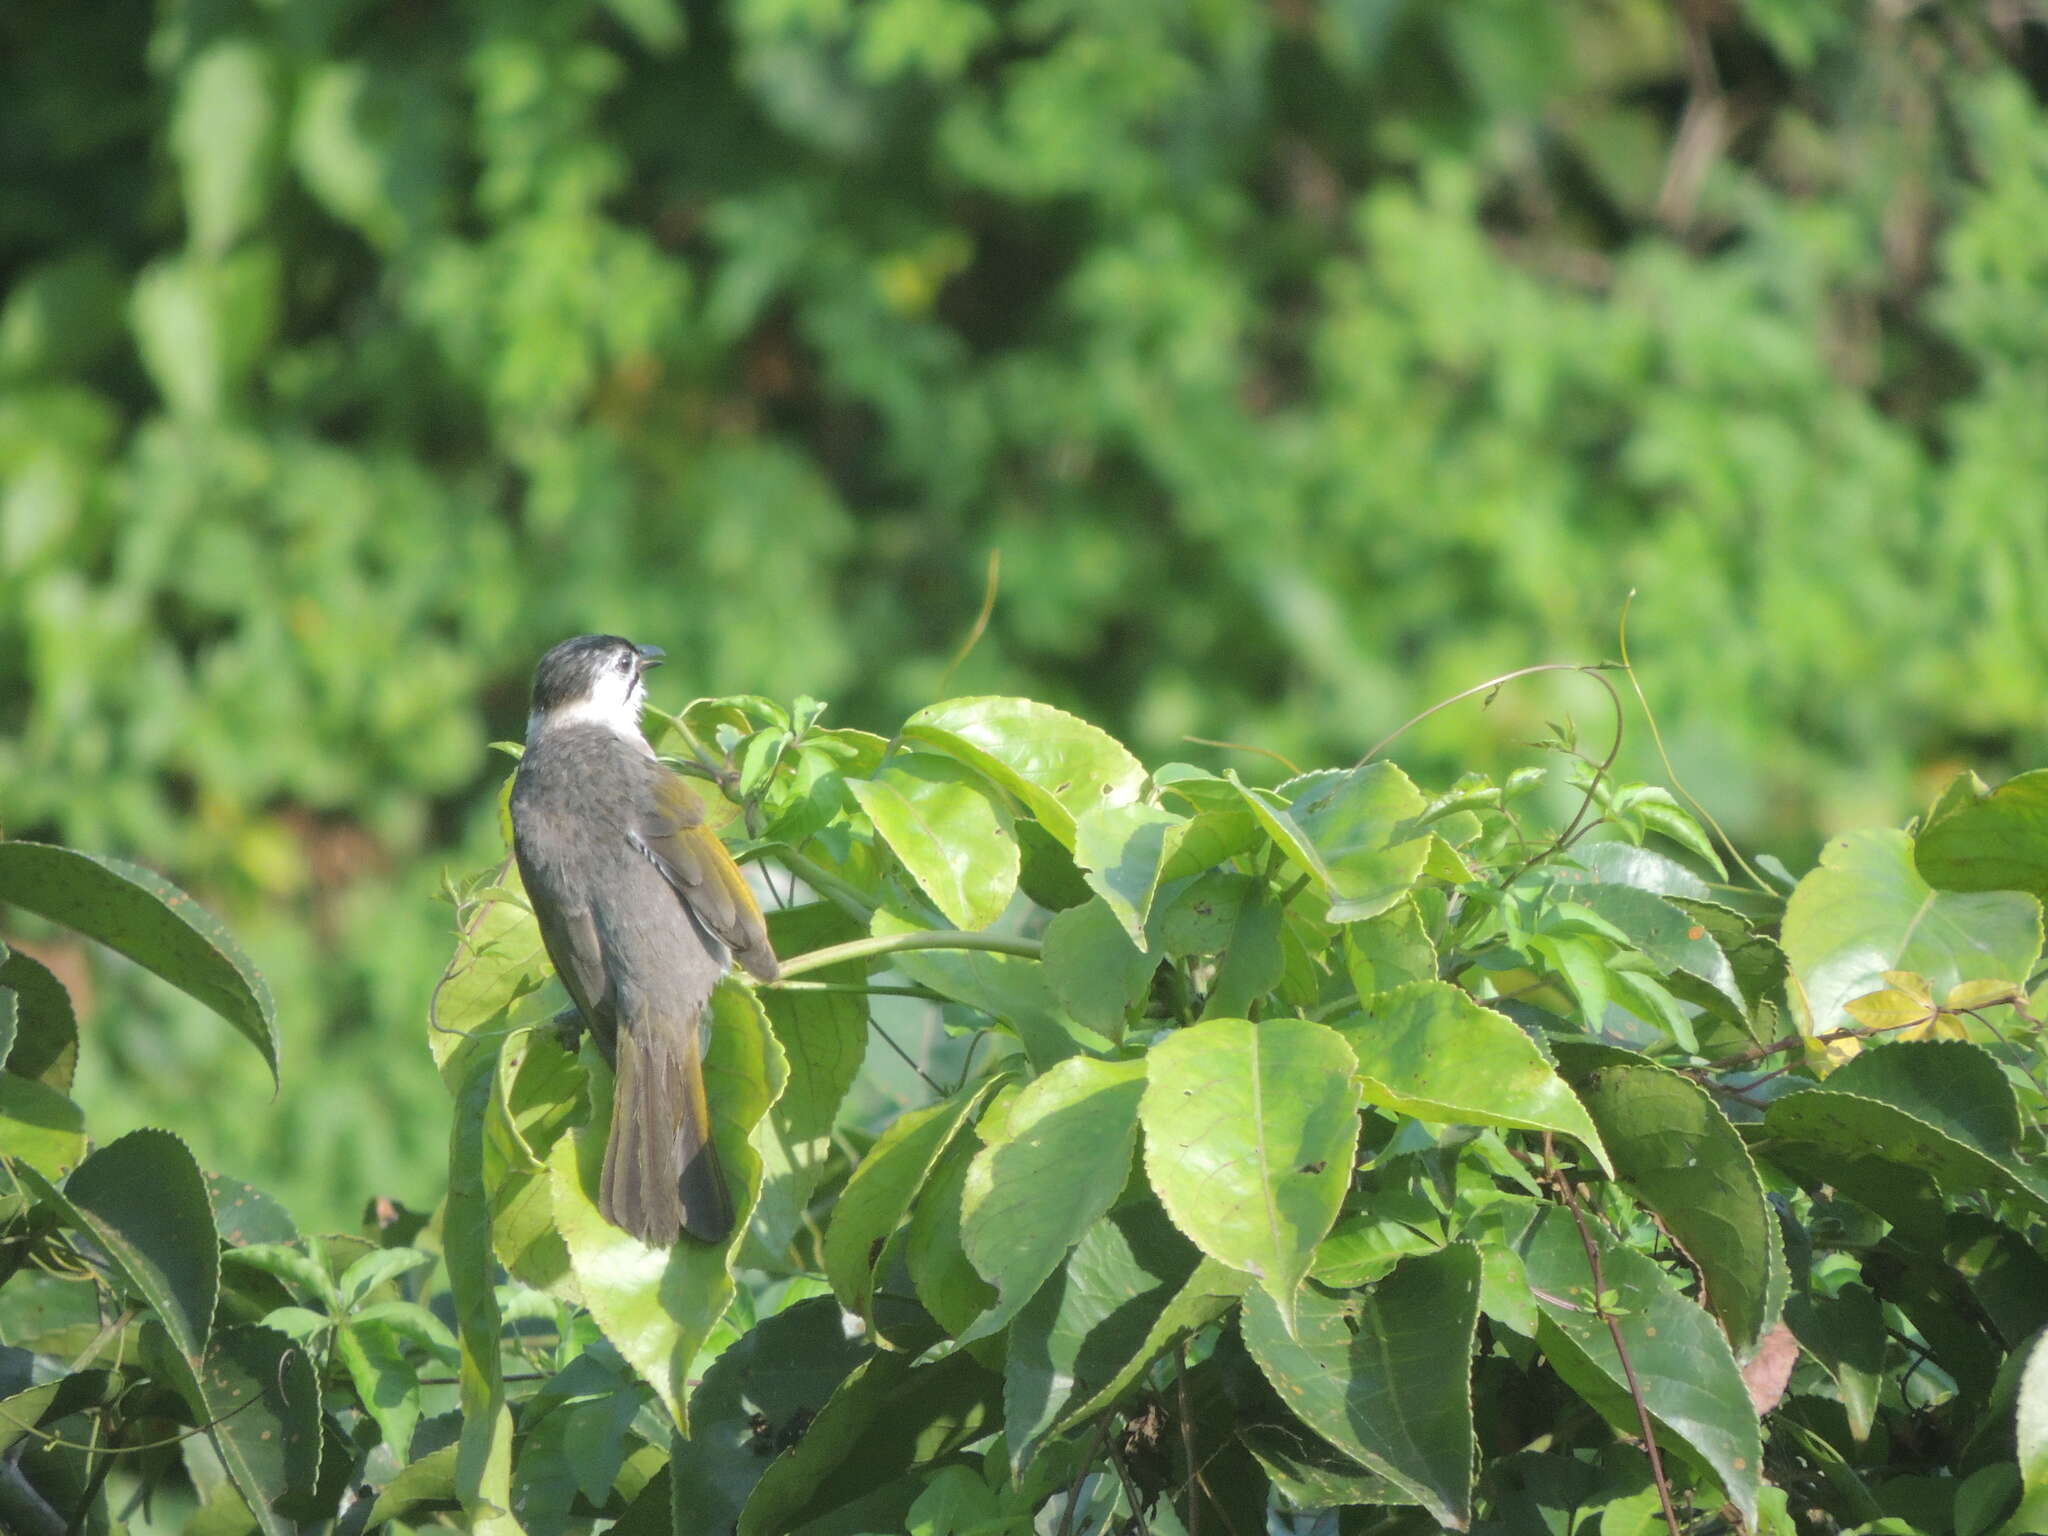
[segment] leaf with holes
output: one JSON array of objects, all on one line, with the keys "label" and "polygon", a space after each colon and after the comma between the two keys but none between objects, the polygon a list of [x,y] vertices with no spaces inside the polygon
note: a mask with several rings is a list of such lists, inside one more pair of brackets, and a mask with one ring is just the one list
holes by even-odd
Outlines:
[{"label": "leaf with holes", "polygon": [[1248,1299],[1241,1321],[1245,1344],[1270,1384],[1300,1420],[1360,1466],[1395,1483],[1442,1524],[1461,1531],[1470,1522],[1474,1436],[1470,1383],[1471,1355],[1478,1315],[1481,1267],[1477,1248],[1457,1242],[1433,1254],[1409,1258],[1366,1291],[1332,1296],[1310,1286],[1299,1297],[1297,1325],[1290,1329],[1270,1299],[1259,1293]]},{"label": "leaf with holes", "polygon": [[1291,1328],[1296,1288],[1309,1269],[1316,1246],[1333,1225],[1352,1173],[1358,1134],[1356,1060],[1341,1035],[1326,1026],[1302,1020],[1214,1019],[1172,1033],[1153,1046],[1141,1108],[1147,1176],[1174,1223],[1210,1257],[1256,1276]]}]

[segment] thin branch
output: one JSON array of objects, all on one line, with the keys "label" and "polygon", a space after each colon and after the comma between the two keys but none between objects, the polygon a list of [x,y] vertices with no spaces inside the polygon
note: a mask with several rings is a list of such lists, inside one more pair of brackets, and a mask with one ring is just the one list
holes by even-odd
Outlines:
[{"label": "thin branch", "polygon": [[795,980],[772,983],[776,991],[836,994],[902,996],[934,1002],[953,1001],[943,994],[921,986],[905,985],[844,983]]},{"label": "thin branch", "polygon": [[840,907],[864,926],[873,916],[876,904],[854,886],[786,844],[775,843],[763,849],[763,856],[782,864],[785,870]]},{"label": "thin branch", "polygon": [[1471,686],[1439,701],[1413,716],[1378,741],[1360,757],[1354,767],[1362,767],[1411,728],[1441,711],[1474,696],[1493,693],[1508,682],[1529,676],[1552,672],[1579,672],[1592,673],[1613,668],[1614,663],[1543,663],[1512,670]]},{"label": "thin branch", "polygon": [[1183,735],[1182,740],[1189,743],[1230,751],[1246,752],[1266,757],[1286,768],[1292,776],[1299,776],[1302,770],[1290,760],[1274,750],[1257,745],[1188,735]]},{"label": "thin branch", "polygon": [[[1109,1461],[1116,1473],[1130,1508],[1130,1523],[1145,1536],[1150,1536],[1150,1528],[1142,1512],[1140,1497],[1128,1471],[1120,1449],[1112,1436],[1106,1447]],[[1191,1529],[1190,1536],[1197,1536]]]},{"label": "thin branch", "polygon": [[921,1064],[902,1048],[877,1021],[870,1017],[869,1026],[916,1074],[936,1094],[946,1097],[946,1090],[930,1076],[926,1072]]},{"label": "thin branch", "polygon": [[935,691],[937,697],[944,698],[952,676],[974,650],[984,635],[997,600],[1001,563],[1001,551],[999,547],[991,550],[985,580],[983,599],[976,618],[963,642],[949,662]]},{"label": "thin branch", "polygon": [[868,937],[813,951],[783,961],[781,969],[785,979],[848,961],[901,952],[930,949],[989,951],[1035,959],[1042,956],[1042,946],[1039,941],[986,933],[937,930]]},{"label": "thin branch", "polygon": [[1603,1271],[1597,1243],[1585,1221],[1575,1186],[1556,1159],[1553,1133],[1546,1131],[1543,1136],[1544,1156],[1547,1171],[1564,1198],[1580,1237],[1588,1260],[1593,1290],[1593,1310],[1606,1324],[1619,1359],[1639,1421],[1660,1503],[1671,1536],[1683,1536],[1656,1437],[1654,1427],[1618,1322],[1607,1306]]},{"label": "thin branch", "polygon": [[[1193,1416],[1187,1382],[1188,1362],[1185,1338],[1176,1342],[1178,1372],[1176,1380],[1177,1404],[1185,1463],[1193,1476],[1198,1466]],[[1188,1536],[1200,1536],[1200,1496],[1189,1498],[1187,1526]]]},{"label": "thin branch", "polygon": [[1775,888],[1768,884],[1743,856],[1712,814],[1681,782],[1664,743],[1655,715],[1630,659],[1627,638],[1627,621],[1635,593],[1632,588],[1624,599],[1618,629],[1618,642],[1621,658],[1621,668],[1643,711],[1652,741],[1673,791],[1680,796],[1720,841],[1734,862],[1760,891],[1767,895],[1776,895]]}]

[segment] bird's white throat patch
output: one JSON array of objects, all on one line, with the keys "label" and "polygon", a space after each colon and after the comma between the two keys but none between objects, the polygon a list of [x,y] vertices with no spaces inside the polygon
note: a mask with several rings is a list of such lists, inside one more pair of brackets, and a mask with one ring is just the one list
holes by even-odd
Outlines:
[{"label": "bird's white throat patch", "polygon": [[606,668],[598,673],[589,694],[545,712],[530,713],[526,738],[530,747],[542,729],[572,724],[593,724],[602,726],[631,741],[646,746],[641,724],[645,695],[644,680],[637,674]]}]

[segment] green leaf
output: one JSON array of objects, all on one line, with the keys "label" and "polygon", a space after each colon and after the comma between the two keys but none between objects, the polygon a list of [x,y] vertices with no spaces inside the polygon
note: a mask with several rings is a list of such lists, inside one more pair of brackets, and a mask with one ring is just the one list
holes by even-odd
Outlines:
[{"label": "green leaf", "polygon": [[1846,1002],[1882,988],[1884,971],[1913,971],[1927,978],[1938,996],[1967,979],[2013,980],[2027,977],[2042,946],[2041,904],[2034,896],[2015,892],[1957,894],[1933,890],[1914,866],[1912,841],[1903,831],[1865,830],[1833,839],[1822,853],[1821,866],[1801,879],[1787,906],[1781,942],[1793,969],[1788,987],[1800,1029],[1809,1036],[1849,1026]]},{"label": "green leaf", "polygon": [[265,1536],[291,1536],[300,1526],[280,1508],[310,1497],[318,1485],[322,1446],[321,1406],[317,1376],[304,1349],[274,1329],[248,1324],[221,1330],[211,1341],[199,1373],[201,1399],[194,1408],[209,1425],[208,1435]]},{"label": "green leaf", "polygon": [[976,1155],[963,1185],[961,1227],[964,1250],[978,1272],[998,1290],[998,1302],[962,1336],[969,1340],[990,1335],[1008,1325],[1085,1231],[1105,1214],[1127,1185],[1146,1068],[1142,1061],[1112,1062],[1072,1057],[1026,1085],[1012,1103],[1000,1133]]},{"label": "green leaf", "polygon": [[32,1078],[0,1072],[0,1157],[27,1164],[52,1182],[63,1180],[85,1154],[86,1141],[83,1110],[65,1094]]},{"label": "green leaf", "polygon": [[1281,983],[1285,974],[1286,956],[1283,940],[1285,913],[1275,898],[1261,885],[1254,885],[1237,911],[1202,1010],[1202,1018],[1244,1018]]},{"label": "green leaf", "polygon": [[1296,1422],[1264,1422],[1239,1425],[1238,1435],[1290,1507],[1303,1513],[1349,1506],[1405,1505],[1414,1501],[1407,1489],[1362,1467]]},{"label": "green leaf", "polygon": [[1962,1041],[1922,1041],[1871,1046],[1827,1076],[1822,1086],[1829,1091],[1858,1094],[1894,1105],[1991,1157],[2008,1156],[2018,1148],[2023,1126],[2015,1089],[1994,1058],[1982,1048]]},{"label": "green leaf", "polygon": [[416,1370],[405,1357],[400,1335],[386,1324],[358,1319],[336,1332],[336,1353],[347,1372],[365,1411],[374,1419],[395,1457],[404,1456],[421,1415],[421,1388]]},{"label": "green leaf", "polygon": [[1605,1171],[1613,1170],[1593,1120],[1534,1044],[1510,1018],[1479,1004],[1448,982],[1419,982],[1373,997],[1363,1011],[1338,1022],[1337,1027],[1356,1054],[1366,1102],[1422,1120],[1560,1132],[1581,1142]]},{"label": "green leaf", "polygon": [[[1021,1042],[1034,1067],[1044,1070],[1082,1049],[1083,1042],[1056,1003],[1040,960],[988,951],[931,949],[891,953],[889,963],[909,979],[990,1016],[1008,1027]],[[877,911],[870,927],[876,936],[932,930],[885,909]],[[1106,1049],[1109,1042],[1093,1036],[1089,1043]]]},{"label": "green leaf", "polygon": [[808,1423],[850,1373],[875,1355],[871,1337],[845,1329],[838,1303],[821,1296],[801,1302],[757,1324],[717,1358],[705,1374],[692,1403],[694,1434],[676,1441],[670,1472],[676,1509],[688,1511],[698,1530],[730,1531],[777,1449],[801,1438]]},{"label": "green leaf", "polygon": [[950,1335],[959,1336],[996,1300],[997,1292],[984,1280],[967,1255],[961,1226],[965,1183],[978,1148],[971,1137],[955,1137],[942,1155],[939,1164],[915,1199],[903,1252],[917,1298]]},{"label": "green leaf", "polygon": [[1102,898],[1058,912],[1045,927],[1042,962],[1045,978],[1060,1006],[1081,1024],[1116,1042],[1122,1039],[1129,1011],[1146,997],[1160,958],[1133,946],[1127,932]]},{"label": "green leaf", "polygon": [[455,949],[429,1000],[428,1042],[435,1061],[453,1092],[456,1088],[453,1072],[454,1058],[470,1036],[479,1032],[501,1033],[519,1023],[542,1021],[550,1009],[539,994],[552,973],[535,919],[525,901],[516,867],[508,861],[499,883],[504,895],[483,901],[468,914]]},{"label": "green leaf", "polygon": [[[1930,1179],[1949,1198],[1970,1191],[2006,1191],[2048,1212],[2048,1184],[2013,1157],[2011,1086],[1985,1052],[1961,1041],[1896,1044],[1865,1053],[1839,1069],[1822,1084],[1775,1099],[1765,1112],[1765,1131],[1786,1143],[1781,1159],[1801,1145],[1814,1149],[1819,1165],[1834,1170],[1829,1180],[1896,1222],[1908,1219],[1892,1202],[1910,1197],[1919,1179]],[[1846,1072],[1866,1059],[1880,1063],[1839,1083]],[[1946,1079],[1915,1077],[1915,1073],[1946,1074]]]},{"label": "green leaf", "polygon": [[351,1311],[358,1307],[380,1286],[393,1282],[404,1275],[432,1265],[436,1261],[432,1254],[414,1248],[399,1246],[374,1250],[353,1261],[340,1276],[337,1285],[342,1309]]},{"label": "green leaf", "polygon": [[1095,807],[1130,803],[1138,798],[1146,776],[1139,762],[1106,732],[1059,710],[1023,698],[970,696],[921,709],[904,724],[903,738],[953,757],[982,772],[1019,798],[1064,847],[1075,848],[1078,817]]},{"label": "green leaf", "polygon": [[1965,792],[1945,795],[1914,842],[1914,860],[1918,873],[1934,889],[1953,892],[2025,891],[2048,901],[2048,770],[2034,770],[2012,778],[1989,792],[1966,775],[1960,777]]},{"label": "green leaf", "polygon": [[1577,844],[1567,859],[1546,866],[1563,883],[1593,882],[1631,887],[1667,897],[1703,900],[1712,895],[1711,888],[1684,865],[1655,851],[1622,841]]},{"label": "green leaf", "polygon": [[272,1197],[251,1185],[208,1171],[204,1177],[223,1243],[231,1247],[253,1244],[288,1243],[298,1236],[297,1228],[288,1211]]},{"label": "green leaf", "polygon": [[[1706,1312],[1679,1294],[1653,1260],[1606,1238],[1596,1222],[1586,1228],[1597,1246],[1609,1312],[1618,1326],[1641,1398],[1662,1431],[1674,1436],[1711,1469],[1746,1520],[1754,1520],[1761,1479],[1761,1444],[1757,1419],[1726,1338]],[[1518,1244],[1542,1315],[1538,1342],[1563,1379],[1624,1434],[1640,1432],[1628,1382],[1608,1322],[1597,1311],[1586,1247],[1569,1212],[1554,1206],[1543,1211]]]},{"label": "green leaf", "polygon": [[[867,1042],[867,1000],[856,994],[770,988],[758,993],[788,1064],[788,1085],[772,1107],[763,1133],[764,1185],[745,1249],[755,1263],[782,1262],[832,1158],[831,1132],[842,1101],[860,1071]],[[862,936],[859,925],[832,903],[819,902],[770,912],[767,920],[776,954],[790,957]],[[856,986],[866,979],[867,966],[858,960],[822,969],[815,980]]]},{"label": "green leaf", "polygon": [[1429,835],[1407,835],[1427,803],[1417,788],[1397,766],[1381,760],[1346,772],[1317,773],[1291,782],[1293,801],[1282,809],[1259,792],[1239,786],[1243,798],[1266,831],[1330,902],[1328,921],[1340,924],[1368,919],[1393,906],[1418,880],[1428,854]]},{"label": "green leaf", "polygon": [[1884,1368],[1889,1342],[1883,1310],[1876,1296],[1865,1286],[1851,1282],[1831,1296],[1798,1294],[1787,1306],[1786,1319],[1799,1342],[1834,1381],[1854,1440],[1866,1441],[1873,1426],[1885,1384]]},{"label": "green leaf", "polygon": [[1309,1021],[1217,1019],[1177,1031],[1153,1045],[1141,1108],[1148,1178],[1174,1223],[1213,1259],[1256,1276],[1291,1328],[1296,1290],[1309,1267],[1315,1248],[1333,1225],[1354,1165],[1358,1128],[1355,1058],[1338,1032]]},{"label": "green leaf", "polygon": [[[1714,902],[1677,897],[1672,903],[1700,926],[1726,957],[1741,1000],[1737,1021],[1775,1023],[1789,967],[1783,950],[1770,938],[1753,930],[1738,912]],[[1683,976],[1670,978],[1674,989],[1691,1001],[1719,1010],[1725,994],[1721,990],[1689,985]],[[1775,1038],[1776,1028],[1762,1039]]]},{"label": "green leaf", "polygon": [[1061,1267],[1018,1314],[1010,1330],[1005,1368],[1004,1427],[1013,1470],[1018,1479],[1060,1417],[1111,1381],[1139,1349],[1160,1313],[1193,1272],[1200,1256],[1170,1224],[1157,1205],[1148,1202],[1126,1207],[1087,1227]]},{"label": "green leaf", "polygon": [[1069,850],[1037,821],[1026,818],[1017,820],[1013,827],[1020,849],[1019,887],[1031,900],[1047,910],[1056,912],[1088,901],[1094,893]]},{"label": "green leaf", "polygon": [[899,1115],[863,1157],[836,1202],[824,1244],[825,1270],[841,1306],[873,1322],[875,1271],[886,1242],[917,1197],[952,1138],[996,1084],[987,1079],[940,1102]]},{"label": "green leaf", "polygon": [[597,1208],[596,1195],[609,1123],[607,1115],[557,1141],[550,1157],[550,1186],[555,1214],[584,1304],[607,1339],[656,1393],[681,1434],[688,1434],[689,1367],[733,1297],[732,1253],[746,1231],[761,1186],[762,1160],[749,1141],[787,1080],[782,1053],[751,990],[727,977],[714,992],[708,1010],[704,1073],[720,1158],[734,1198],[736,1221],[732,1237],[717,1246],[683,1238],[667,1249],[651,1247],[605,1220]]},{"label": "green leaf", "polygon": [[895,855],[949,922],[966,931],[985,929],[1000,917],[1018,888],[1019,852],[1006,815],[971,772],[949,758],[929,753],[907,753],[889,757],[871,780],[847,780],[847,785]]},{"label": "green leaf", "polygon": [[219,1286],[219,1242],[202,1175],[186,1144],[167,1130],[145,1129],[129,1133],[94,1152],[73,1172],[60,1193],[29,1166],[19,1167],[24,1179],[67,1225],[86,1234],[101,1252],[116,1284],[149,1304],[177,1352],[176,1382],[194,1398],[195,1374],[205,1353]]},{"label": "green leaf", "polygon": [[1436,1253],[1406,1260],[1365,1292],[1332,1297],[1312,1286],[1303,1290],[1293,1330],[1267,1296],[1255,1293],[1246,1303],[1241,1325],[1246,1346],[1269,1382],[1299,1419],[1360,1466],[1396,1484],[1441,1523],[1462,1531],[1470,1520],[1474,1442],[1470,1381],[1481,1273],[1478,1250],[1458,1242]]},{"label": "green leaf", "polygon": [[2003,1530],[2011,1536],[2048,1526],[2048,1331],[2036,1336],[2029,1344],[2017,1391],[2015,1426],[2018,1464],[2023,1488],[2022,1502]]},{"label": "green leaf", "polygon": [[267,204],[279,149],[276,71],[268,51],[247,36],[227,35],[214,41],[181,68],[169,129],[169,145],[181,167],[189,244],[209,256],[228,251],[240,234],[258,224]]},{"label": "green leaf", "polygon": [[283,1282],[304,1300],[318,1303],[330,1315],[342,1311],[340,1295],[326,1266],[318,1259],[286,1242],[243,1245],[229,1250],[223,1256],[224,1266],[240,1270],[257,1270]]},{"label": "green leaf", "polygon": [[1073,854],[1087,881],[1117,919],[1133,944],[1142,947],[1152,901],[1161,879],[1162,866],[1187,824],[1184,819],[1160,808],[1140,802],[1095,806],[1078,815]]},{"label": "green leaf", "polygon": [[1224,1266],[1205,1256],[1177,1291],[1150,1318],[1143,1340],[1130,1352],[1104,1384],[1087,1399],[1068,1409],[1053,1427],[1052,1434],[1064,1434],[1118,1402],[1137,1385],[1149,1364],[1170,1346],[1222,1316],[1253,1286],[1252,1277],[1244,1271]]},{"label": "green leaf", "polygon": [[[827,1512],[840,1510],[988,1432],[999,1414],[1001,1381],[963,1350],[930,1365],[912,1366],[906,1354],[879,1353],[842,1381],[794,1446],[771,1463],[741,1513],[736,1536],[765,1536],[799,1530]],[[871,1513],[858,1531],[901,1529],[900,1525],[878,1524]]]},{"label": "green leaf", "polygon": [[220,923],[183,892],[151,872],[119,861],[37,842],[0,841],[0,902],[12,903],[107,945],[205,1004],[256,1045],[276,1080],[278,1047],[273,1005],[266,985]]},{"label": "green leaf", "polygon": [[455,1489],[471,1529],[480,1536],[522,1536],[511,1511],[512,1421],[502,1374],[499,1337],[503,1321],[495,1287],[492,1219],[486,1180],[487,1120],[495,1092],[505,1035],[484,1032],[460,1037],[440,1065],[454,1088],[456,1101],[450,1135],[448,1186],[442,1221],[443,1253],[454,1305],[460,1351],[458,1382],[462,1429],[455,1460]]},{"label": "green leaf", "polygon": [[16,949],[0,962],[0,984],[12,993],[16,1032],[4,1065],[7,1072],[43,1082],[51,1088],[68,1093],[72,1083],[78,1051],[78,1030],[69,995],[61,982],[42,963]]},{"label": "green leaf", "polygon": [[213,421],[226,411],[271,342],[281,306],[282,266],[275,247],[247,242],[232,252],[212,259],[193,255],[159,259],[141,272],[132,288],[129,312],[137,349],[152,381],[173,416],[193,422]]},{"label": "green leaf", "polygon": [[1719,993],[1740,1014],[1747,1004],[1728,957],[1705,927],[1675,903],[1629,886],[1588,883],[1571,886],[1570,896],[1622,932],[1630,944],[1664,972],[1680,971],[1698,978]]},{"label": "green leaf", "polygon": [[1737,1352],[1746,1354],[1772,1325],[1784,1291],[1783,1266],[1777,1252],[1777,1221],[1744,1141],[1706,1091],[1690,1079],[1626,1051],[1559,1042],[1558,1055],[1613,1160],[1619,1183],[1655,1213],[1703,1277],[1706,1302],[1721,1322]]},{"label": "green leaf", "polygon": [[1422,922],[1420,911],[1412,900],[1404,900],[1375,918],[1343,926],[1344,964],[1358,997],[1366,998],[1415,981],[1434,980],[1437,975],[1438,956]]}]

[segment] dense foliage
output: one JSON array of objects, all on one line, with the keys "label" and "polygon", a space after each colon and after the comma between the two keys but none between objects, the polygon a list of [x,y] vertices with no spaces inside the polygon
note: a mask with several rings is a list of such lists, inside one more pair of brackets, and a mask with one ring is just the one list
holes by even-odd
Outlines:
[{"label": "dense foliage", "polygon": [[[294,1129],[190,1124],[220,1155],[340,1210],[359,1176],[425,1197],[427,1102],[384,1071],[437,938],[425,896],[440,864],[482,858],[488,830],[486,740],[515,734],[525,669],[563,634],[606,627],[660,642],[705,689],[831,690],[848,720],[889,720],[932,695],[1000,549],[1003,597],[958,687],[1038,694],[1106,721],[1151,755],[1182,754],[1180,734],[1250,736],[1302,762],[1355,755],[1424,699],[1527,657],[1602,655],[1625,587],[1639,586],[1639,646],[1687,778],[1751,835],[1896,817],[1916,771],[1955,758],[2008,769],[2044,759],[2048,433],[2048,272],[2038,214],[2048,187],[2048,31],[2037,4],[1408,3],[532,0],[371,7],[356,0],[9,0],[0,23],[0,814],[10,832],[151,856],[230,914],[307,1027],[288,1098]],[[163,1049],[162,1010],[115,979],[100,1088],[121,1120],[168,1115],[245,1067],[188,1015]],[[1490,721],[1447,715],[1414,740],[1418,763],[1492,766],[1554,706],[1528,692]]]},{"label": "dense foliage", "polygon": [[[448,1525],[491,1536],[626,1532],[961,1536],[1001,1532],[1532,1531],[2022,1536],[2048,1528],[2048,1097],[2042,1078],[2042,898],[2048,895],[2048,771],[1987,789],[1963,774],[1912,828],[1847,832],[1797,881],[1771,859],[1738,874],[1669,792],[1612,778],[1612,752],[1553,737],[1551,765],[1421,787],[1387,759],[1307,772],[1269,791],[1177,761],[1147,769],[1110,734],[1042,703],[982,695],[920,709],[888,740],[747,695],[695,703],[660,730],[771,894],[782,982],[727,981],[713,999],[706,1081],[743,1220],[727,1245],[650,1249],[603,1221],[593,1200],[611,1093],[600,1054],[562,1032],[544,956],[509,860],[458,886],[459,940],[427,1008],[429,1044],[453,1101],[445,1201],[430,1221],[381,1202],[363,1238],[304,1236],[268,1196],[202,1171],[177,1137],[143,1129],[89,1151],[69,1082],[77,1038],[61,984],[26,954],[0,963],[0,1145],[12,1177],[0,1232],[1,1522],[37,1536],[139,1520],[211,1533]],[[218,925],[153,875],[54,846],[0,841],[0,896],[128,953],[206,1003],[276,1066],[270,997]],[[872,1036],[913,1070],[904,1103],[875,1116]],[[1576,806],[1560,823],[1541,812],[1547,775]]]}]

